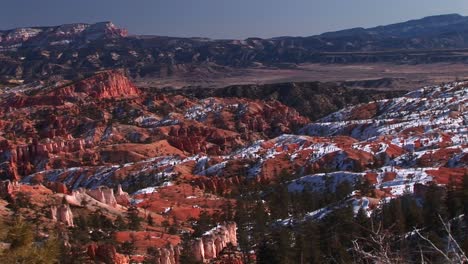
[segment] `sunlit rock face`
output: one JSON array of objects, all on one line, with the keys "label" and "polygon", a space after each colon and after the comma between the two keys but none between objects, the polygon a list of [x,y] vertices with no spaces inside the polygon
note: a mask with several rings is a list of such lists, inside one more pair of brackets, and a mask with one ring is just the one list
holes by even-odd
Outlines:
[{"label": "sunlit rock face", "polygon": [[192,242],[192,249],[194,257],[199,261],[203,262],[209,260],[216,259],[221,251],[229,245],[237,246],[237,226],[235,222],[229,222],[218,226],[207,232],[201,238],[196,240]]},{"label": "sunlit rock face", "polygon": [[52,220],[64,223],[66,226],[73,227],[74,225],[73,218],[73,214],[68,204],[61,204],[63,205],[56,206],[52,206],[51,209],[51,214]]}]

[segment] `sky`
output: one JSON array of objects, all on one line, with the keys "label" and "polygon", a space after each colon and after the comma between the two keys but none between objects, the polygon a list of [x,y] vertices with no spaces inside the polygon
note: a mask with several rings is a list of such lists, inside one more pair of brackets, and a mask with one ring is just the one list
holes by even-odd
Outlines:
[{"label": "sky", "polygon": [[330,31],[356,27],[368,27],[393,23],[434,15],[456,13],[468,16],[468,0],[463,0],[1,0],[0,19],[0,29],[8,29],[20,27],[56,25],[79,22],[91,23],[103,21],[111,21],[119,27],[127,28],[130,34],[143,34],[190,37],[206,37],[218,39],[243,39],[249,37],[308,36]]}]

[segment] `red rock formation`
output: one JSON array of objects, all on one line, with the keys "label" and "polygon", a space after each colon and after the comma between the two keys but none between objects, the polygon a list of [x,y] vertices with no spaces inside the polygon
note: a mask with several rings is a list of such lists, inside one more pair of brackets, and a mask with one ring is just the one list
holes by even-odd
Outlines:
[{"label": "red rock formation", "polygon": [[104,71],[93,76],[70,85],[58,89],[50,93],[50,95],[61,97],[73,97],[78,96],[83,97],[90,97],[96,99],[121,98],[124,97],[133,97],[140,94],[139,90],[121,73],[117,71]]},{"label": "red rock formation", "polygon": [[124,206],[128,206],[130,203],[130,197],[128,193],[123,191],[121,186],[119,183],[117,190],[117,191],[115,194],[115,199],[117,203]]},{"label": "red rock formation", "polygon": [[12,182],[9,180],[4,181],[0,182],[0,198],[6,199],[7,198],[12,196],[14,192],[18,191],[20,187],[18,182]]},{"label": "red rock formation", "polygon": [[220,252],[230,244],[233,246],[237,246],[237,234],[236,232],[237,228],[236,223],[230,222],[219,226],[208,232],[204,234],[202,238],[195,240],[192,244],[193,255],[197,261],[206,262],[204,261],[215,259],[218,257]]},{"label": "red rock formation", "polygon": [[67,187],[64,183],[58,182],[47,182],[46,187],[50,189],[51,190],[56,193],[67,194],[69,192]]},{"label": "red rock formation", "polygon": [[[0,177],[4,179],[19,180],[26,176],[39,172],[34,177],[34,181],[44,183],[47,179],[46,172],[52,169],[61,169],[73,167],[83,167],[84,177],[91,177],[94,170],[84,167],[136,162],[162,155],[181,155],[203,153],[211,155],[227,154],[233,150],[260,139],[265,139],[273,135],[291,131],[309,122],[295,111],[275,101],[266,102],[237,98],[215,98],[208,100],[196,100],[179,95],[154,95],[144,90],[139,90],[122,74],[116,71],[105,71],[70,85],[62,86],[51,86],[28,93],[19,92],[10,96],[5,111],[19,120],[13,122],[0,108],[0,129],[7,132],[9,140],[0,139]],[[174,120],[165,125],[157,125],[153,128],[139,127],[138,118],[146,118],[147,114],[156,121],[167,119]],[[192,112],[208,103],[216,104],[212,112],[208,113],[206,121],[191,117]],[[61,181],[74,172],[65,172],[55,179]],[[154,116],[148,113],[168,113],[167,116]],[[121,201],[116,195],[117,203],[125,204],[125,196]],[[221,182],[218,187],[226,189],[222,186],[230,184]],[[68,181],[69,186],[73,186],[74,178]],[[118,98],[118,102],[113,102],[112,98]],[[118,179],[127,177],[119,174]],[[15,107],[25,107],[20,110]],[[110,100],[99,100],[103,98]]]},{"label": "red rock formation", "polygon": [[107,264],[126,264],[130,263],[130,258],[127,256],[117,253],[116,249],[113,245],[107,244],[100,245],[92,244],[88,247],[88,248],[87,252],[90,258],[98,262],[103,262]]},{"label": "red rock formation", "polygon": [[157,263],[160,264],[179,264],[180,250],[179,246],[175,246],[175,247],[170,244],[165,247],[161,248],[158,249],[158,256]]},{"label": "red rock formation", "polygon": [[[8,142],[0,147],[0,155],[3,154],[3,156],[8,158],[9,165],[6,167],[4,163],[0,169],[0,173],[3,173],[7,177],[13,180],[20,180],[20,175],[27,175],[35,172],[36,170],[35,164],[37,164],[45,160],[49,160],[52,154],[69,153],[79,151],[84,151],[85,148],[89,147],[93,144],[83,139],[75,139],[71,140],[57,140],[53,142],[38,143],[36,139],[32,143],[25,145],[18,145],[15,147],[9,144]],[[47,163],[43,163],[47,168]]]},{"label": "red rock formation", "polygon": [[200,177],[195,180],[194,183],[196,185],[201,189],[212,193],[221,194],[227,194],[231,192],[233,187],[237,186],[240,184],[240,180],[238,176],[234,176],[229,178],[221,177]]},{"label": "red rock formation", "polygon": [[240,145],[241,140],[241,136],[238,134],[230,131],[226,131],[213,127],[191,125],[189,126],[172,126],[169,133],[168,141],[174,146],[190,153],[196,153],[205,152],[216,155],[226,153],[233,148]]}]

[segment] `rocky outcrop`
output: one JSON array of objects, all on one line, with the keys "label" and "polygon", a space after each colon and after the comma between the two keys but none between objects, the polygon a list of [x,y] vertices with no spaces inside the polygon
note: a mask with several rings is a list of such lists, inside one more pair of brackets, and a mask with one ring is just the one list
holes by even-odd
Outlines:
[{"label": "rocky outcrop", "polygon": [[115,199],[117,203],[123,206],[128,206],[130,203],[130,197],[128,193],[123,191],[122,188],[123,187],[119,184],[117,188],[117,190],[115,194]]},{"label": "rocky outcrop", "polygon": [[[37,169],[42,170],[46,169],[48,164],[43,161],[48,161],[53,154],[72,153],[70,152],[84,151],[84,149],[92,146],[92,143],[83,139],[74,139],[70,140],[57,140],[53,141],[47,140],[44,142],[40,143],[36,140],[29,144],[25,145],[20,145],[14,146],[7,141],[4,141],[4,144],[0,144],[0,163],[2,160],[6,163],[0,165],[0,176],[2,173],[4,178],[8,178],[12,180],[20,180],[20,176],[24,176],[35,172]],[[38,168],[36,164],[42,164]]]},{"label": "rocky outcrop", "polygon": [[93,244],[89,245],[87,250],[88,256],[92,259],[97,262],[103,262],[106,264],[126,264],[130,263],[130,259],[129,257],[119,253],[117,253],[115,246],[109,244],[105,244],[101,245],[100,245]]},{"label": "rocky outcrop", "polygon": [[192,249],[194,257],[198,261],[204,262],[208,260],[216,259],[219,255],[220,252],[230,244],[233,246],[237,246],[237,228],[236,223],[232,222],[222,224],[204,234],[200,239],[195,240],[192,244]]},{"label": "rocky outcrop", "polygon": [[[140,94],[140,90],[130,82],[130,80],[121,72],[117,70],[111,71],[103,71],[84,79],[68,84],[55,87],[56,86],[43,89],[35,93],[23,94],[16,93],[10,95],[5,99],[7,110],[11,110],[15,108],[23,108],[37,106],[62,106],[69,102],[75,102],[78,100],[84,101],[90,98],[97,99],[119,99],[123,98],[134,97]],[[59,125],[60,120],[54,120],[56,116],[51,116],[50,123]],[[60,132],[60,127],[53,126],[50,132]]]},{"label": "rocky outcrop", "polygon": [[[192,241],[191,250],[195,259],[200,262],[204,263],[207,261],[216,259],[219,255],[221,251],[229,245],[237,246],[237,235],[236,231],[237,227],[235,222],[228,222],[230,223],[225,223],[214,228],[206,233],[200,238]],[[156,264],[178,264],[179,262],[180,253],[181,249],[179,245],[175,246],[168,244],[167,246],[157,249],[157,255]]]},{"label": "rocky outcrop", "polygon": [[73,227],[74,225],[73,218],[73,214],[68,204],[63,204],[59,206],[52,206],[51,209],[51,216],[52,220],[64,223],[66,226]]},{"label": "rocky outcrop", "polygon": [[180,247],[178,246],[173,246],[170,244],[165,247],[158,249],[158,252],[156,262],[158,264],[177,264],[179,263],[180,251]]},{"label": "rocky outcrop", "polygon": [[4,181],[0,182],[0,198],[5,199],[10,197],[14,194],[13,193],[19,190],[20,186],[18,182],[13,182],[9,180]]},{"label": "rocky outcrop", "polygon": [[[310,121],[301,115],[296,111],[276,101],[263,102],[255,100],[208,98],[209,99],[199,100],[195,106],[184,108],[185,115],[183,120],[179,119],[177,125],[170,126],[170,129],[164,128],[159,129],[163,134],[167,134],[169,143],[174,146],[180,149],[194,154],[202,152],[211,155],[224,155],[241,146],[246,142],[255,141],[264,136],[273,137],[285,133],[291,133]],[[200,123],[193,123],[192,120],[198,121]]]},{"label": "rocky outcrop", "polygon": [[88,97],[96,99],[106,99],[128,97],[132,97],[137,96],[140,92],[121,72],[115,71],[104,71],[93,76],[70,85],[56,89],[49,94],[59,97],[80,97],[84,98]]},{"label": "rocky outcrop", "polygon": [[87,194],[98,201],[113,207],[117,207],[118,204],[125,206],[129,205],[130,199],[128,193],[124,192],[122,188],[120,184],[115,195],[113,189],[108,187],[102,186],[96,189],[90,190],[87,191]]},{"label": "rocky outcrop", "polygon": [[46,187],[56,193],[67,194],[69,193],[69,191],[67,187],[64,183],[58,182],[47,182]]},{"label": "rocky outcrop", "polygon": [[[66,194],[63,196],[67,203],[71,205],[80,207],[85,205],[91,201],[97,201],[105,205],[110,206],[116,208],[118,204],[113,189],[106,187],[100,187],[96,189],[88,190],[84,188],[80,188],[71,192],[71,194]],[[123,198],[127,195],[120,195],[120,200],[124,201]],[[128,205],[129,200],[125,201]]]},{"label": "rocky outcrop", "polygon": [[113,207],[117,207],[117,202],[112,188],[101,186],[99,188],[87,191],[87,194],[91,196],[93,198],[100,202],[108,205]]},{"label": "rocky outcrop", "polygon": [[194,184],[198,186],[201,189],[212,193],[219,194],[226,194],[230,193],[230,192],[234,186],[238,186],[240,183],[240,179],[238,176],[234,176],[229,178],[219,177],[214,177],[216,176],[212,177],[203,177],[197,178],[194,182]]}]

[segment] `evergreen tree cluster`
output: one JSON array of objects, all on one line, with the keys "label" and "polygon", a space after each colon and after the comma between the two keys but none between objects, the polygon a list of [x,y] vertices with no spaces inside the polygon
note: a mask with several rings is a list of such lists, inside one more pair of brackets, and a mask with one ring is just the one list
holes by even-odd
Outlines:
[{"label": "evergreen tree cluster", "polygon": [[10,245],[7,247],[3,247],[0,251],[0,263],[24,263],[39,264],[60,263],[62,257],[63,247],[56,234],[50,233],[47,239],[36,237],[33,225],[24,220],[21,216],[17,216],[11,223],[7,224],[3,222],[0,223],[0,241],[4,241]]},{"label": "evergreen tree cluster", "polygon": [[[347,203],[352,187],[350,183],[345,182],[335,188],[326,188],[321,192],[288,192],[285,182],[263,186],[246,187],[237,203],[235,219],[238,225],[238,241],[245,263],[367,263],[447,263],[447,258],[462,252],[468,252],[468,218],[461,215],[468,213],[468,175],[461,182],[457,182],[452,178],[446,186],[440,186],[434,183],[420,187],[423,191],[417,194],[407,193],[400,197],[387,200],[370,214],[362,209],[354,213],[351,203]],[[376,194],[369,182],[362,182],[354,186],[369,196]],[[318,219],[306,215],[320,208],[334,208],[322,218]],[[375,257],[371,259],[362,254],[366,252]],[[441,249],[447,256],[442,255],[436,248]],[[255,261],[252,255],[251,250],[255,250]],[[460,250],[455,247],[455,242],[460,245]],[[450,236],[446,228],[449,227]],[[375,258],[382,258],[380,262]]]}]

